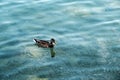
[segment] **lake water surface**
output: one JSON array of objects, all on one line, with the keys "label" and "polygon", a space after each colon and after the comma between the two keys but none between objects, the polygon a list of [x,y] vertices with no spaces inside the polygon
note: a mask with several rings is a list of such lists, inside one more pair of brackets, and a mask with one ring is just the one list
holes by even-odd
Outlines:
[{"label": "lake water surface", "polygon": [[[0,0],[0,80],[120,80],[120,0]],[[34,45],[33,38],[49,40],[51,38],[55,38],[57,43],[54,49],[56,53],[55,57],[51,59],[50,49],[40,48]]]}]

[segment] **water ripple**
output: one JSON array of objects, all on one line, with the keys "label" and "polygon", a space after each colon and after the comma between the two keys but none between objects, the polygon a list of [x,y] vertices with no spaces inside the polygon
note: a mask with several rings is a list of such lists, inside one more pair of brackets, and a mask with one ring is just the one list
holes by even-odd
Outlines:
[{"label": "water ripple", "polygon": [[[119,39],[120,34],[120,30],[119,26],[120,26],[119,12],[120,6],[119,7],[120,0],[104,1],[105,0],[97,1],[96,0],[90,1],[91,0],[83,1],[76,0],[72,1],[64,0],[59,1],[55,0],[56,1],[48,0],[23,0],[17,1],[7,0],[5,1],[1,1],[0,6],[1,7],[0,14],[0,37],[1,35],[0,42],[0,61],[1,59],[0,68],[0,78],[3,80],[39,80],[37,79],[44,80],[90,80],[88,79],[95,80],[115,80],[113,79],[119,80],[120,68],[119,69],[120,63],[120,54],[119,56],[120,48],[120,37]],[[33,41],[34,38],[41,39],[49,40],[54,37],[57,43],[54,49],[57,55],[53,58],[50,57],[50,50],[38,47],[37,47]]]}]

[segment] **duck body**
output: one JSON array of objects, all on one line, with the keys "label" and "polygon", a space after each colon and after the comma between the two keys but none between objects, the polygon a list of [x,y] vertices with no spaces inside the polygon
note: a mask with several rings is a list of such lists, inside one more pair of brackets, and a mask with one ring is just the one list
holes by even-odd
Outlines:
[{"label": "duck body", "polygon": [[55,44],[55,39],[52,38],[50,41],[42,40],[34,39],[34,40],[39,47],[48,48],[53,48]]}]

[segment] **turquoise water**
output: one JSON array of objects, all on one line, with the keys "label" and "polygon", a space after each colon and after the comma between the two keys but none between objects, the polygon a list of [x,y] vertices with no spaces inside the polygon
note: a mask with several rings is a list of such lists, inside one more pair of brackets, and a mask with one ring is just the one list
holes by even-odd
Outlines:
[{"label": "turquoise water", "polygon": [[[0,0],[0,80],[120,80],[120,0]],[[57,43],[54,49],[56,53],[55,57],[51,59],[50,49],[40,48],[34,45],[33,38],[49,40],[51,38],[55,38]]]}]

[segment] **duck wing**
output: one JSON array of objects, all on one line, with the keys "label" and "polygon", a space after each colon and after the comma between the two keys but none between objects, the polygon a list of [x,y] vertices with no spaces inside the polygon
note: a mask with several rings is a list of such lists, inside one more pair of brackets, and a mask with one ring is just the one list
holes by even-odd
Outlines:
[{"label": "duck wing", "polygon": [[39,40],[39,43],[44,44],[49,44],[49,42],[44,40]]},{"label": "duck wing", "polygon": [[49,42],[44,40],[40,40],[34,39],[34,40],[38,46],[46,48],[50,47],[49,46]]}]

